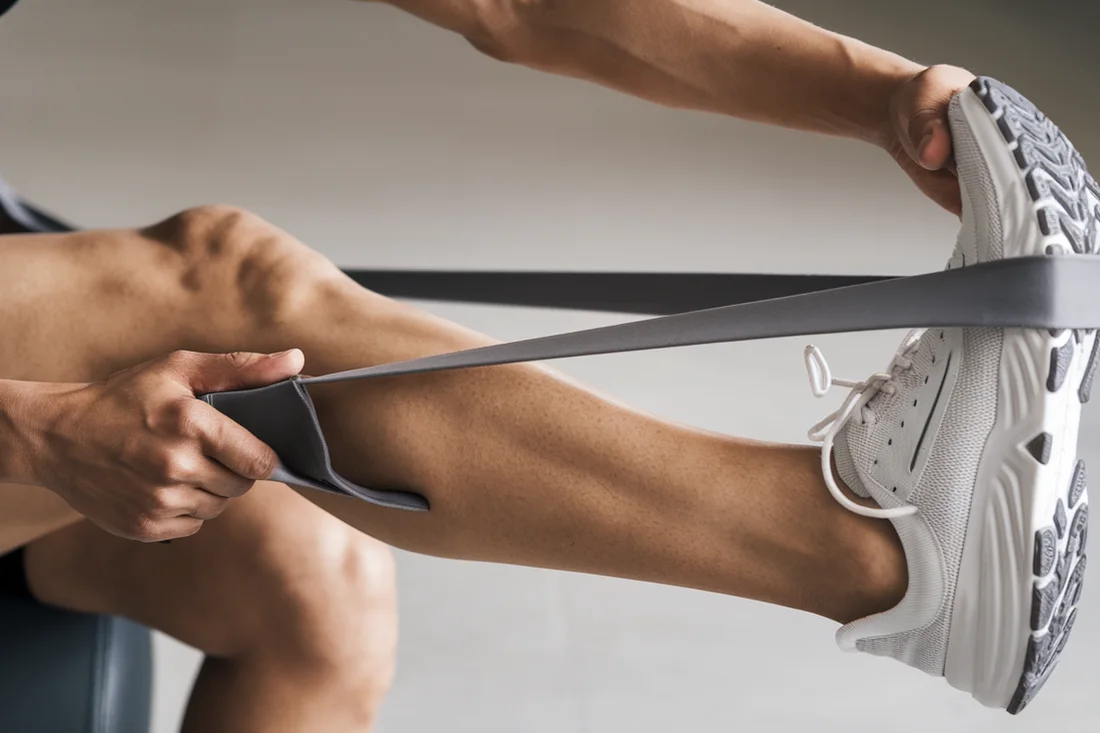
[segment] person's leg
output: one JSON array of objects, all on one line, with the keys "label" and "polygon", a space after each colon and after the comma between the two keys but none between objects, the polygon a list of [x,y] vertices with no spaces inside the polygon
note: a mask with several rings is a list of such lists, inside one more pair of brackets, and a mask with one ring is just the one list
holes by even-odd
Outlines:
[{"label": "person's leg", "polygon": [[[821,484],[817,450],[755,443],[671,425],[611,401],[539,365],[516,365],[312,388],[338,471],[367,486],[413,488],[429,497],[433,510],[425,514],[405,513],[311,491],[304,495],[349,523],[395,546],[437,555],[559,568],[695,587],[787,605],[845,621],[891,606],[905,590],[904,559],[890,524],[858,517],[837,506]],[[1,255],[0,295],[0,317],[16,334],[22,372],[5,376],[63,381],[88,379],[179,348],[209,351],[304,349],[307,372],[316,374],[486,344],[489,339],[358,287],[321,256],[256,217],[225,207],[193,209],[147,230],[37,237],[24,243],[14,237]],[[39,286],[13,288],[29,275]]]},{"label": "person's leg", "polygon": [[[13,575],[9,583],[25,588],[43,602],[73,610],[123,615],[164,631],[207,654],[192,690],[185,715],[184,731],[368,731],[393,678],[397,624],[392,556],[387,547],[310,505],[284,485],[265,482],[230,507],[217,524],[186,543],[147,546],[117,539],[91,526],[55,494],[39,487],[0,483],[0,565]],[[0,353],[0,376],[24,375],[29,351]],[[9,288],[10,301],[0,306],[12,318],[28,303]],[[13,257],[8,261],[18,274],[31,275],[32,260]],[[0,211],[0,233],[22,233],[18,228],[7,231]],[[90,365],[82,378],[94,378],[100,373]],[[0,260],[12,238],[0,239]],[[67,281],[43,278],[58,287]]]},{"label": "person's leg", "polygon": [[0,482],[0,556],[32,540],[81,521],[82,517],[57,495],[40,487]]},{"label": "person's leg", "polygon": [[284,485],[264,482],[230,506],[220,518],[186,541],[146,545],[116,538],[84,521],[28,544],[24,555],[30,591],[42,602],[73,610],[125,616],[167,633],[207,654],[192,691],[183,731],[209,733],[252,731],[359,733],[369,730],[393,678],[397,637],[394,575],[390,549],[308,503]]}]

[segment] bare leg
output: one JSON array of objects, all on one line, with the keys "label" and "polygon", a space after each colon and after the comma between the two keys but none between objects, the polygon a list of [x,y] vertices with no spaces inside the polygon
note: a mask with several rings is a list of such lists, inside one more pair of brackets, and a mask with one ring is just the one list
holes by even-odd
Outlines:
[{"label": "bare leg", "polygon": [[183,731],[196,733],[333,731],[362,733],[369,731],[394,675],[397,623],[392,555],[385,545],[350,528],[280,484],[261,483],[196,536],[168,545],[145,545],[113,537],[84,521],[30,543],[25,552],[31,590],[41,601],[68,609],[125,616],[170,634],[207,655],[190,697]]},{"label": "bare leg", "polygon": [[[369,731],[392,682],[397,640],[396,592],[391,552],[384,544],[357,531],[309,503],[282,484],[262,483],[197,537],[168,546],[125,542],[90,525],[53,493],[39,487],[0,483],[0,554],[26,543],[26,568],[32,591],[40,601],[67,609],[126,616],[163,631],[206,653],[188,703],[182,730],[215,733],[222,731]],[[24,375],[41,354],[7,348],[0,355],[0,377]],[[76,380],[103,377],[97,366],[73,361],[40,378],[63,372]],[[0,309],[15,319],[29,302],[37,304],[36,292],[14,291]],[[35,276],[34,259],[14,257],[7,259],[21,276]],[[4,256],[10,238],[0,240],[0,261]],[[48,327],[48,319],[36,320],[28,325]],[[74,284],[63,276],[52,285]]]},{"label": "bare leg", "polygon": [[[888,607],[900,599],[906,583],[902,553],[890,525],[854,516],[832,502],[817,472],[817,450],[760,444],[670,425],[606,399],[539,365],[518,365],[324,387],[312,390],[340,472],[367,485],[414,488],[432,500],[431,513],[410,514],[310,492],[305,495],[348,523],[391,544],[424,553],[606,574],[704,589],[786,605],[845,621]],[[51,286],[33,291],[47,311],[22,306],[15,315],[29,321],[25,378],[64,380],[119,368],[181,347],[207,351],[304,349],[311,374],[482,345],[486,338],[357,287],[314,252],[259,219],[227,208],[193,210],[144,232],[89,233],[16,244],[4,260],[50,270]],[[59,353],[58,343],[77,344]]]}]

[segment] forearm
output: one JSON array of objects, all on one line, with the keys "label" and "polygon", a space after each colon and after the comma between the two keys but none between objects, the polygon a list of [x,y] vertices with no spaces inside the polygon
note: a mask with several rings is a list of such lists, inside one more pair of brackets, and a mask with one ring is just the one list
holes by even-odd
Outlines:
[{"label": "forearm", "polygon": [[625,0],[387,0],[392,4],[465,36],[478,48],[497,57],[550,72],[587,79],[664,105],[708,111],[761,122],[882,143],[889,129],[887,107],[892,90],[924,67],[889,52],[818,27],[755,0],[648,0],[642,3]]}]

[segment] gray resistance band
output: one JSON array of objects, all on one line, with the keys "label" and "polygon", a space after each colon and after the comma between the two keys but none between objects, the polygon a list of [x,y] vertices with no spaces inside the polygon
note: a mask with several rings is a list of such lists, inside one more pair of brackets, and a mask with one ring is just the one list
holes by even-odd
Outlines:
[{"label": "gray resistance band", "polygon": [[[530,283],[541,277],[541,284],[519,293],[497,289],[487,288],[487,302],[623,310],[627,312],[668,312],[672,315],[601,328],[515,342],[307,378],[294,378],[264,388],[207,394],[200,397],[275,449],[282,463],[272,478],[289,484],[358,497],[381,506],[427,511],[428,501],[416,493],[365,488],[349,482],[334,471],[313,404],[305,388],[310,385],[581,356],[780,337],[901,328],[948,327],[1043,328],[1100,328],[1100,298],[1095,297],[1100,278],[1100,258],[1076,255],[1003,259],[949,271],[899,278],[864,278],[750,275],[711,276],[739,286],[741,291],[726,295],[726,305],[676,314],[679,305],[717,296],[689,292],[690,279],[709,276],[586,274],[527,275]],[[459,273],[426,274],[419,284],[416,273],[352,272],[355,280],[404,280],[403,291],[429,295],[432,278],[455,300],[483,301]],[[651,277],[652,292],[639,294],[622,287],[633,278],[636,284]],[[575,299],[553,284],[588,281]],[[678,295],[663,302],[659,288],[664,278]],[[471,282],[494,280],[492,273],[471,273]],[[605,294],[597,292],[601,283],[609,288]]]},{"label": "gray resistance band", "polygon": [[878,276],[670,273],[506,272],[345,270],[346,274],[362,286],[388,296],[428,300],[555,308],[651,315],[666,315],[789,296],[895,278]]}]

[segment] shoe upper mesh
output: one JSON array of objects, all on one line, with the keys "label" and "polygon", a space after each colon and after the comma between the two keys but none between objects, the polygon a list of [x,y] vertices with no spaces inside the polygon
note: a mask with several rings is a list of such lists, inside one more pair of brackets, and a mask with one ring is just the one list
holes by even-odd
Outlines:
[{"label": "shoe upper mesh", "polygon": [[[959,371],[937,433],[925,438],[931,441],[929,458],[907,502],[920,507],[919,515],[893,520],[908,558],[911,584],[905,599],[896,608],[849,624],[838,631],[838,637],[858,638],[856,649],[872,654],[892,657],[936,676],[944,673],[954,597],[978,468],[988,435],[996,419],[998,375],[1004,332],[994,329],[962,329]],[[869,480],[876,458],[880,463],[879,476],[899,476],[908,471],[912,453],[903,446],[886,446],[887,438],[921,379],[919,370],[928,368],[926,339],[939,338],[938,330],[925,333],[911,375],[901,380],[897,394],[877,396],[870,405],[882,416],[873,427],[862,427],[856,418],[837,442],[837,467],[844,481],[861,483],[881,505],[892,506],[898,504],[889,487],[876,486]],[[1004,252],[996,189],[980,148],[964,116],[957,95],[949,110],[958,173],[964,196],[964,216],[953,259],[962,253],[966,264],[1002,258]],[[923,611],[935,598],[917,597],[934,587],[944,593],[938,613],[929,624]],[[943,573],[944,585],[922,582],[922,574]],[[916,521],[925,523],[931,532],[917,530]],[[883,633],[901,626],[909,629],[899,633]]]}]

